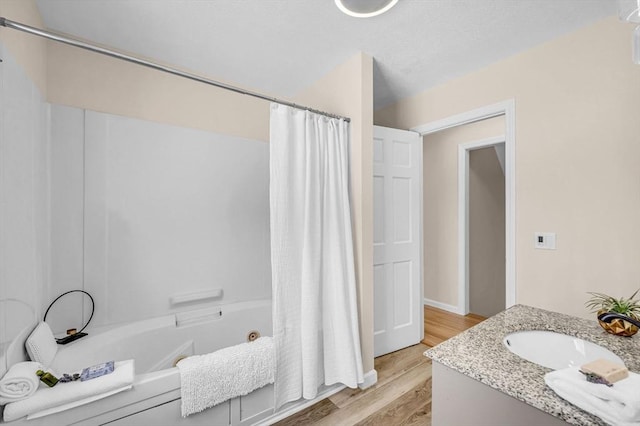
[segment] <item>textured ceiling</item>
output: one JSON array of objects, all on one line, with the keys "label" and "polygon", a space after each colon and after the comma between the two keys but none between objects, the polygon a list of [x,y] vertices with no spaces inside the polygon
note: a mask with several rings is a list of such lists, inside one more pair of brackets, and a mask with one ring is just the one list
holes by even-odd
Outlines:
[{"label": "textured ceiling", "polygon": [[331,0],[37,0],[45,25],[50,28],[190,69],[198,73],[280,97],[291,97],[361,50],[374,57],[374,105],[377,109],[455,77],[460,76],[616,13],[616,2],[612,0],[402,0],[386,14],[368,19],[351,18],[341,13]]}]

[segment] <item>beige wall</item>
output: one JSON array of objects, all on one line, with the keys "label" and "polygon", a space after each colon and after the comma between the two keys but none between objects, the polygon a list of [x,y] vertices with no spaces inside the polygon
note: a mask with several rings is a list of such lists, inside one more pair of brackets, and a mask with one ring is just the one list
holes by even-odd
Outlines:
[{"label": "beige wall", "polygon": [[301,93],[296,98],[296,102],[323,110],[351,117],[351,185],[352,209],[359,305],[363,365],[365,373],[373,370],[373,193],[372,145],[373,137],[373,61],[370,56],[360,53],[342,65]]},{"label": "beige wall", "polygon": [[[11,52],[51,103],[70,106],[193,128],[267,141],[269,136],[268,125],[269,121],[268,102],[216,88],[115,59],[57,43],[11,29],[0,28],[0,40]],[[0,16],[37,27],[45,28],[34,0],[0,0]]]},{"label": "beige wall", "polygon": [[[46,52],[47,42],[43,39],[36,37],[11,29],[0,27],[0,41],[11,53],[15,58],[18,63],[22,66],[29,77],[37,86],[43,96],[46,96]],[[0,0],[0,16],[22,23],[41,28],[43,25],[41,17],[34,0]]]},{"label": "beige wall", "polygon": [[458,192],[457,167],[458,145],[504,134],[504,120],[502,116],[445,130],[425,136],[423,144],[423,160],[424,268],[424,298],[454,306],[458,306],[458,215]]},{"label": "beige wall", "polygon": [[506,293],[505,288],[505,175],[497,156],[495,146],[469,151],[469,304],[470,312],[487,318],[504,310]]},{"label": "beige wall", "polygon": [[57,43],[49,43],[47,67],[48,101],[52,103],[198,129],[266,141],[269,136],[269,102],[214,87],[102,55]]},{"label": "beige wall", "polygon": [[[516,302],[580,316],[591,317],[583,305],[589,291],[605,292],[617,296],[629,296],[640,284],[640,227],[637,220],[640,207],[640,119],[640,67],[631,63],[631,26],[611,17],[478,71],[429,90],[375,113],[375,124],[403,128],[408,128],[513,97],[516,103]],[[533,249],[534,231],[557,232],[557,251]]]}]

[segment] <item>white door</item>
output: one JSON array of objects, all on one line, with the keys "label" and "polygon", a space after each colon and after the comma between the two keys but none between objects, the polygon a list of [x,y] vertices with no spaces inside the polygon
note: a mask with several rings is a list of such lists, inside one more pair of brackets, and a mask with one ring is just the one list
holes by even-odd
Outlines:
[{"label": "white door", "polygon": [[396,129],[374,126],[373,157],[374,193],[374,353],[376,357],[418,343],[423,337],[422,278],[421,274],[422,184],[422,139],[418,133]]}]

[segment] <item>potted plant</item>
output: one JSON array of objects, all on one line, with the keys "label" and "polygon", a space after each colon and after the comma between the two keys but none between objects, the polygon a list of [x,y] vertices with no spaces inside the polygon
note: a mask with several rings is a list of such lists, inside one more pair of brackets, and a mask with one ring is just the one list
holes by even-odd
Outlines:
[{"label": "potted plant", "polygon": [[598,321],[602,328],[612,334],[629,337],[637,333],[640,327],[640,300],[634,299],[640,288],[628,298],[621,298],[617,299],[611,296],[602,293],[592,292],[588,292],[593,296],[584,304],[593,312],[597,312]]}]

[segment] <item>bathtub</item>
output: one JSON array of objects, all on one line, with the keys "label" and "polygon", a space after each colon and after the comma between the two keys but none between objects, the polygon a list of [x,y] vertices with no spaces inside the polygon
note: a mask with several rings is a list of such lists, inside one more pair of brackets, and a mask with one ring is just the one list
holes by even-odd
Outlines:
[{"label": "bathtub", "polygon": [[59,372],[71,372],[87,366],[111,360],[135,359],[136,374],[133,389],[72,409],[40,418],[28,420],[24,418],[5,424],[12,425],[98,425],[107,424],[115,426],[156,425],[249,425],[262,421],[273,414],[273,385],[268,385],[247,395],[230,400],[197,414],[182,418],[180,414],[180,378],[178,368],[173,366],[180,357],[211,352],[229,346],[245,342],[250,332],[257,331],[263,335],[272,335],[271,300],[259,300],[179,313],[108,328],[89,330],[89,336],[65,346],[60,346],[54,361],[53,370]]}]

